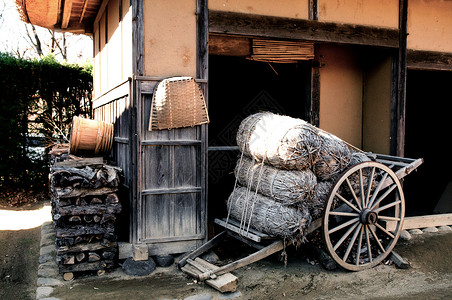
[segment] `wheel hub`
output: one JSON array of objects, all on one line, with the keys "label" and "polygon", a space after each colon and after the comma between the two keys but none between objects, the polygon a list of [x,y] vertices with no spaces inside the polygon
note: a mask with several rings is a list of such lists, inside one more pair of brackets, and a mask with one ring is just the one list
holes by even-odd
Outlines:
[{"label": "wheel hub", "polygon": [[369,225],[372,225],[376,223],[378,219],[378,214],[375,212],[368,209],[364,209],[360,214],[360,219],[361,223]]}]

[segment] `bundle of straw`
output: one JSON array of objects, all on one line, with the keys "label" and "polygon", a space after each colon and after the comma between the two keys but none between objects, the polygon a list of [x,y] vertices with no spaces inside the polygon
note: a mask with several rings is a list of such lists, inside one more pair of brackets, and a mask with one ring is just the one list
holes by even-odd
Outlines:
[{"label": "bundle of straw", "polygon": [[245,156],[238,161],[235,171],[235,176],[240,184],[260,193],[265,196],[269,197],[285,205],[296,205],[311,200],[317,181],[316,177],[309,169],[300,171],[296,170],[292,171],[282,170],[256,161]]},{"label": "bundle of straw", "polygon": [[333,188],[334,182],[335,181],[319,181],[314,190],[313,197],[307,204],[308,207],[312,217],[314,220],[319,218],[322,217],[325,205],[327,201],[332,188]]},{"label": "bundle of straw", "polygon": [[285,206],[268,197],[262,195],[249,190],[244,187],[236,187],[233,191],[228,200],[227,205],[230,216],[239,221],[243,224],[243,229],[247,230],[249,225],[257,230],[277,237],[290,238],[300,241],[305,231],[311,223],[311,217],[307,208],[303,206],[297,208]]},{"label": "bundle of straw", "polygon": [[[349,167],[350,167],[363,162],[372,161],[366,154],[359,152],[352,152]],[[355,194],[360,194],[360,178],[359,173],[360,172],[356,171],[348,177],[351,186]],[[371,173],[371,168],[366,168],[362,170],[362,179],[363,189],[367,190]],[[377,185],[376,178],[377,174],[374,174],[372,184],[371,190],[375,189]],[[352,193],[349,189],[345,189],[345,193],[349,195]]]},{"label": "bundle of straw", "polygon": [[338,175],[349,165],[350,161],[351,153],[348,147],[342,140],[335,136],[329,133],[323,131],[319,131],[319,135],[321,138],[322,143],[319,149],[318,158],[314,165],[312,169],[314,173],[315,173],[319,180],[329,180]]},{"label": "bundle of straw", "polygon": [[295,169],[302,170],[311,168],[317,159],[319,149],[321,145],[321,139],[316,128],[303,120],[275,114],[267,112],[251,115],[242,121],[237,134],[237,143],[241,151],[246,155],[258,161],[263,161],[278,168],[291,170]]}]

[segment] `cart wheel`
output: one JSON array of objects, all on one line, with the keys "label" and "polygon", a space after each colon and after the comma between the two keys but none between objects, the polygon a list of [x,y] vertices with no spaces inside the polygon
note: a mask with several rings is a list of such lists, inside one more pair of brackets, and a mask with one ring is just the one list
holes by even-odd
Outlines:
[{"label": "cart wheel", "polygon": [[331,256],[339,265],[348,270],[358,271],[376,266],[390,253],[398,240],[403,223],[405,210],[404,197],[402,187],[396,175],[389,167],[377,162],[364,162],[353,166],[346,170],[337,181],[330,194],[325,208],[323,224],[323,235],[326,246]]}]

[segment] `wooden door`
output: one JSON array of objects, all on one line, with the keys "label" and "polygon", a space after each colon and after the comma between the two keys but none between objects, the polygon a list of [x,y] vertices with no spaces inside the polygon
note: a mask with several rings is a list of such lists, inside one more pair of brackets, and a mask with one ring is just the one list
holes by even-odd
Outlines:
[{"label": "wooden door", "polygon": [[138,112],[139,133],[137,143],[138,151],[137,156],[138,190],[136,212],[136,243],[147,243],[151,255],[179,253],[188,251],[202,244],[205,240],[206,213],[204,180],[205,156],[203,152],[205,142],[202,138],[204,125],[178,129],[149,131],[149,114],[151,109],[152,95],[143,93],[140,97],[141,101]]}]

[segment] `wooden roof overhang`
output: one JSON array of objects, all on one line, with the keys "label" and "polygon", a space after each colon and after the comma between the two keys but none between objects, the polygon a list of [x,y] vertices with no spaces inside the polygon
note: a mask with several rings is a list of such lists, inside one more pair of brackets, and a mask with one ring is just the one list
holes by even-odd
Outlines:
[{"label": "wooden roof overhang", "polygon": [[46,28],[69,32],[89,34],[93,32],[93,23],[102,4],[102,0],[24,0],[16,0],[16,3],[21,15],[23,21]]}]

